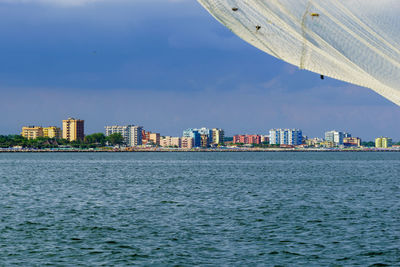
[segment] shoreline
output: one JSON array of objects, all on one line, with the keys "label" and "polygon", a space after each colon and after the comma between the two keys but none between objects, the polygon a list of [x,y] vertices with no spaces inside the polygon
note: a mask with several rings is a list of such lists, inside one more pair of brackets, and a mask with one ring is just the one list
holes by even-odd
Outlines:
[{"label": "shoreline", "polygon": [[285,152],[295,152],[299,153],[316,152],[320,152],[324,153],[329,152],[366,152],[370,153],[379,152],[400,152],[400,149],[373,149],[369,148],[361,149],[306,149],[281,148],[261,149],[192,149],[188,150],[182,149],[141,149],[116,149],[112,150],[108,149],[70,149],[66,150],[54,149],[0,149],[0,153],[133,153],[137,152],[142,153],[146,152],[167,153],[171,153],[175,152],[180,153],[188,152],[195,153],[203,152],[210,153],[225,153],[229,152],[233,153],[242,152],[274,153]]}]

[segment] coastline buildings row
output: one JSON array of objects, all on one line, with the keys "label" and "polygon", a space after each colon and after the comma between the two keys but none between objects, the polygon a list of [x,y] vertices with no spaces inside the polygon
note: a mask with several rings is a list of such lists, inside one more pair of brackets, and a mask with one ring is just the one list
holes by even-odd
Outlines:
[{"label": "coastline buildings row", "polygon": [[[118,133],[122,135],[125,145],[130,147],[149,146],[179,148],[191,149],[197,147],[205,148],[225,145],[278,145],[284,147],[286,146],[321,147],[331,148],[336,147],[361,147],[361,139],[357,137],[352,137],[351,134],[334,130],[325,132],[324,139],[316,138],[310,139],[303,135],[302,130],[298,129],[271,129],[268,135],[237,135],[233,136],[232,141],[225,141],[225,137],[224,130],[217,128],[210,129],[205,127],[199,128],[191,128],[184,130],[181,137],[163,136],[159,133],[154,133],[144,130],[142,126],[132,125],[119,126],[120,125],[105,126],[105,135],[109,136],[112,134]],[[21,135],[28,139],[35,139],[39,137],[56,138],[62,138],[69,141],[84,140],[85,136],[84,120],[69,118],[62,121],[62,129],[55,126],[44,127],[38,126],[26,126],[22,127]],[[393,144],[392,139],[385,137],[380,137],[375,140],[375,148],[390,148]]]},{"label": "coastline buildings row", "polygon": [[201,147],[206,148],[208,147],[222,145],[224,140],[224,130],[215,128],[213,129],[204,128],[197,129],[191,128],[183,131],[183,137],[161,136],[161,133],[154,133],[145,131],[142,126],[129,125],[123,126],[114,125],[116,126],[105,126],[105,132],[106,136],[117,133],[119,133],[123,136],[125,145],[133,147],[136,146],[151,146],[172,147],[190,149],[194,147]]},{"label": "coastline buildings row", "polygon": [[35,139],[40,137],[55,138],[59,139],[61,138],[65,139],[69,141],[84,140],[84,120],[82,120],[71,118],[62,121],[63,129],[55,126],[44,127],[38,126],[24,126],[23,125],[21,135],[28,139]]}]

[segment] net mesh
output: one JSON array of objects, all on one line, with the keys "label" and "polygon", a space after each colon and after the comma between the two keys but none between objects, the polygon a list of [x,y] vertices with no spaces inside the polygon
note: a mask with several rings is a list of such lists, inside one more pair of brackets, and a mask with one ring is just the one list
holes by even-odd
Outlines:
[{"label": "net mesh", "polygon": [[400,106],[400,0],[348,0],[344,1],[330,0],[198,0],[214,17],[240,37],[254,46],[269,54],[301,68],[343,81],[370,88]]}]

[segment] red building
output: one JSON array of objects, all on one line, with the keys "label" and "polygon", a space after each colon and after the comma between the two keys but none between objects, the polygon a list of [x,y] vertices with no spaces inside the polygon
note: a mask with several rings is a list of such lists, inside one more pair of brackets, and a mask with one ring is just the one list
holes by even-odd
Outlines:
[{"label": "red building", "polygon": [[261,144],[261,136],[259,135],[235,135],[233,138],[233,143],[238,144],[240,143],[245,144]]}]

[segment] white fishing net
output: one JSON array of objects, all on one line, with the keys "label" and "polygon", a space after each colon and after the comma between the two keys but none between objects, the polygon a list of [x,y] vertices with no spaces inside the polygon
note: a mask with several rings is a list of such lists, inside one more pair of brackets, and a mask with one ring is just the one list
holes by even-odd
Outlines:
[{"label": "white fishing net", "polygon": [[301,68],[347,82],[370,88],[400,106],[400,0],[231,0],[198,0],[214,17],[240,37],[254,46],[269,54]]}]

